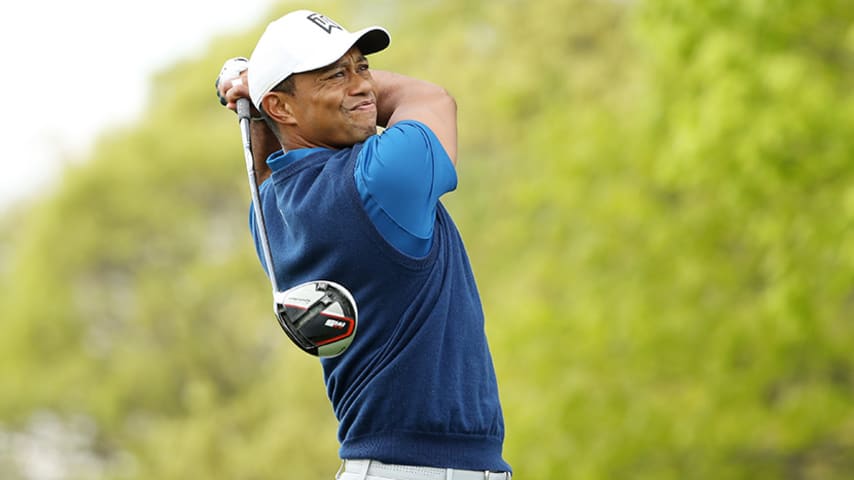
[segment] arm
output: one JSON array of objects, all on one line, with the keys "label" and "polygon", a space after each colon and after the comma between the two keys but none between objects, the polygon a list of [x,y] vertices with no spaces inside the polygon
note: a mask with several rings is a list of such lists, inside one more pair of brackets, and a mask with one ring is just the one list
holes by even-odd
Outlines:
[{"label": "arm", "polygon": [[456,165],[457,157],[457,113],[455,99],[443,88],[429,82],[386,71],[373,70],[372,75],[377,85],[377,96],[378,126],[389,127],[403,120],[416,120],[428,126],[439,140],[452,162]]},{"label": "arm", "polygon": [[[270,154],[282,148],[276,136],[262,119],[257,109],[250,103],[251,108],[250,137],[256,180],[259,185],[271,175],[271,171],[266,161]],[[240,82],[235,79],[225,79],[221,82],[217,80],[217,87],[219,96],[224,105],[233,111],[237,110],[236,101],[241,98],[250,98],[247,83],[246,70],[240,73]]]},{"label": "arm", "polygon": [[266,161],[270,154],[282,148],[278,140],[263,120],[256,120],[254,119],[250,121],[250,135],[255,172],[256,180],[259,185],[269,177],[272,173]]}]

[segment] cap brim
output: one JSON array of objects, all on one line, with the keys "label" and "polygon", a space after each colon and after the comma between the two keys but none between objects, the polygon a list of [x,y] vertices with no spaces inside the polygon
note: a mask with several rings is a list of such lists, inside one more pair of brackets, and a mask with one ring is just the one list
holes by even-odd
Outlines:
[{"label": "cap brim", "polygon": [[390,43],[390,36],[386,30],[380,27],[370,27],[353,33],[360,38],[354,43],[360,50],[363,55],[367,55],[381,51],[388,47]]},{"label": "cap brim", "polygon": [[351,48],[355,46],[360,50],[363,55],[367,55],[378,52],[388,47],[390,43],[390,37],[387,31],[381,27],[370,27],[354,32],[349,35],[349,41],[343,42],[336,47],[321,54],[307,62],[297,66],[292,73],[303,73],[323,68],[337,61]]}]

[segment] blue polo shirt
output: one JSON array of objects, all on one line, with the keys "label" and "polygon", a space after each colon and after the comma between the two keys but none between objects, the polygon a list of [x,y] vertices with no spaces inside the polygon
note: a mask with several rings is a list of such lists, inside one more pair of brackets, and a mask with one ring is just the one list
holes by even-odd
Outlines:
[{"label": "blue polo shirt", "polygon": [[[355,183],[366,212],[385,240],[407,255],[418,257],[426,255],[430,250],[437,204],[440,196],[456,188],[457,178],[454,166],[435,134],[422,123],[412,120],[397,123],[380,134],[367,139],[358,155],[354,175]],[[294,149],[285,153],[281,150],[272,154],[267,162],[273,171],[280,170],[324,148]],[[272,183],[269,179],[260,186],[262,199],[272,188]],[[250,227],[256,240],[256,247],[260,248],[255,231],[254,212],[250,211]],[[272,233],[272,229],[268,227],[268,234]]]},{"label": "blue polo shirt", "polygon": [[[349,149],[308,149],[274,153],[267,161],[274,173],[261,186],[261,199],[279,285],[283,290],[318,277],[339,283],[349,289],[358,305],[360,321],[355,340],[341,356],[320,359],[328,396],[339,424],[340,457],[344,459],[370,458],[386,463],[472,470],[511,471],[502,457],[504,426],[494,370],[485,334],[483,310],[468,257],[458,230],[438,198],[457,186],[454,166],[434,134],[425,125],[405,120]],[[257,248],[259,243],[253,219],[251,225]]]}]

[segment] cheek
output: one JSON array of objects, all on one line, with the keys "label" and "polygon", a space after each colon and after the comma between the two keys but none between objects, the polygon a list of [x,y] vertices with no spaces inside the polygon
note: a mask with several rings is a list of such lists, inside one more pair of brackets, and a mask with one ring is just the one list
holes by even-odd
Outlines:
[{"label": "cheek", "polygon": [[322,117],[325,121],[334,121],[337,117],[339,120],[341,116],[347,113],[343,110],[341,97],[337,95],[326,95],[319,99],[315,104],[314,114],[318,117]]},{"label": "cheek", "polygon": [[326,105],[319,103],[315,103],[303,110],[302,118],[306,126],[312,126],[312,128],[323,128],[333,121],[335,112]]}]

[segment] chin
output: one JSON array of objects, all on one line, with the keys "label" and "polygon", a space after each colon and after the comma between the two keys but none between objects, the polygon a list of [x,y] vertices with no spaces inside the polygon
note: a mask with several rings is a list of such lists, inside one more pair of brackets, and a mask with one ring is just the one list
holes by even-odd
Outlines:
[{"label": "chin", "polygon": [[357,141],[362,142],[366,140],[377,133],[377,128],[374,124],[374,126],[364,128],[359,134],[360,140]]}]

